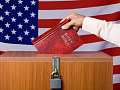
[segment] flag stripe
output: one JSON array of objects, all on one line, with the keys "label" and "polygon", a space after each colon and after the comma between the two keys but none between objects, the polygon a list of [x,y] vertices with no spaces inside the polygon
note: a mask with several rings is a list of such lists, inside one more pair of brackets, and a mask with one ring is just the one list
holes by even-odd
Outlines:
[{"label": "flag stripe", "polygon": [[82,35],[80,36],[83,41],[85,44],[90,43],[102,41],[105,41],[101,38],[100,38],[93,34],[89,34],[91,35]]},{"label": "flag stripe", "polygon": [[117,46],[115,45],[114,45],[105,41],[100,41],[102,42],[97,42],[93,43],[85,44],[81,46],[77,49],[74,51],[98,51],[108,48],[113,48]]},{"label": "flag stripe", "polygon": [[4,43],[0,42],[0,47],[1,49],[0,50],[3,51],[37,51],[35,47],[32,45],[28,45],[16,44]]},{"label": "flag stripe", "polygon": [[0,55],[6,52],[4,52],[4,51],[0,51]]},{"label": "flag stripe", "polygon": [[[100,41],[102,42],[98,42],[86,44],[83,45],[74,51],[99,51],[103,49],[109,48],[113,48],[117,46],[115,45],[114,45],[105,41]],[[7,51],[5,50],[10,51],[37,51],[35,47],[32,45],[26,45],[16,44],[2,43],[3,42],[0,43],[1,51]],[[104,47],[101,47],[102,46]]]},{"label": "flag stripe", "polygon": [[113,77],[113,82],[114,84],[119,83],[120,83],[120,74],[114,74]]},{"label": "flag stripe", "polygon": [[[95,18],[108,21],[115,21],[120,20],[120,11],[118,12],[117,12],[110,14],[103,15],[93,16],[93,18]],[[110,18],[109,19],[109,17],[110,17]]]},{"label": "flag stripe", "polygon": [[113,90],[120,90],[120,83],[116,83],[118,84],[113,84]]},{"label": "flag stripe", "polygon": [[118,56],[114,56],[113,59],[113,65],[120,65],[120,55]]},{"label": "flag stripe", "polygon": [[93,7],[98,6],[102,6],[112,4],[120,3],[120,0],[114,0],[116,1],[110,0],[91,0],[93,1],[88,0],[84,0],[78,1],[79,0],[75,1],[52,1],[54,2],[48,1],[41,1],[43,2],[39,1],[39,11],[40,9],[43,10],[52,10],[65,9],[82,8],[91,7],[95,6]]},{"label": "flag stripe", "polygon": [[111,56],[119,56],[120,54],[120,47],[113,47],[115,48],[110,48],[102,50],[102,51]]},{"label": "flag stripe", "polygon": [[[51,28],[55,25],[60,22],[60,19],[39,19],[38,22],[38,28]],[[46,24],[46,22],[47,22],[47,23]]]},{"label": "flag stripe", "polygon": [[116,65],[114,66],[113,67],[113,74],[120,74],[120,65]]}]

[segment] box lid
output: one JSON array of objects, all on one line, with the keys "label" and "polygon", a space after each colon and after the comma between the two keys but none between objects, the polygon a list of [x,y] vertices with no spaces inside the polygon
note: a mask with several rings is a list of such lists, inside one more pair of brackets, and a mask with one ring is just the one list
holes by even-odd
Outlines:
[{"label": "box lid", "polygon": [[38,52],[34,51],[9,51],[5,53],[0,56],[0,60],[1,62],[4,61],[11,61],[24,62],[22,61],[27,62],[25,61],[29,62],[27,61],[34,62],[52,62],[52,58],[53,56],[57,56],[60,57],[60,61],[65,62],[69,62],[67,61],[72,62],[78,62],[76,61],[80,62],[79,61],[86,62],[90,61],[88,62],[94,62],[92,61],[97,62],[112,62],[112,57],[108,55],[103,52],[74,52],[70,54],[39,54]]}]

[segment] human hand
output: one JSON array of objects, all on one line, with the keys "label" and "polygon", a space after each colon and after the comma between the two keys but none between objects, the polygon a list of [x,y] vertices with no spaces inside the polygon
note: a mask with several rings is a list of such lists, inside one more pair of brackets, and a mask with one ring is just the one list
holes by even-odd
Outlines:
[{"label": "human hand", "polygon": [[61,27],[63,28],[61,29],[68,29],[72,26],[75,26],[75,30],[78,31],[80,27],[81,29],[83,21],[85,17],[85,16],[79,14],[73,13],[63,18],[60,22],[62,22],[66,19],[70,21],[71,22],[69,22]]}]

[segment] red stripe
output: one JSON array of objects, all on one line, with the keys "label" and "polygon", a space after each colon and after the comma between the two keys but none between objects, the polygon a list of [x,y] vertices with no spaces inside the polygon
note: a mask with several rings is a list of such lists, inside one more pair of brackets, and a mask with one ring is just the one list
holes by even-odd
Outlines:
[{"label": "red stripe", "polygon": [[0,55],[4,53],[6,52],[0,51]]},{"label": "red stripe", "polygon": [[118,84],[113,84],[113,90],[120,90],[120,83],[116,83]]},{"label": "red stripe", "polygon": [[49,10],[64,9],[69,9],[84,8],[89,7],[102,6],[112,4],[120,3],[120,0],[91,0],[93,1],[89,0],[80,0],[78,1],[39,1],[39,10]]},{"label": "red stripe", "polygon": [[116,65],[114,66],[113,67],[113,74],[120,74],[120,65]]},{"label": "red stripe", "polygon": [[60,22],[61,19],[39,19],[38,22],[38,28],[51,28]]},{"label": "red stripe", "polygon": [[84,44],[91,43],[95,42],[104,41],[103,39],[97,37],[96,35],[91,34],[89,35],[82,35],[80,36],[84,43]]},{"label": "red stripe", "polygon": [[[57,24],[57,22],[58,24],[61,19],[38,19],[38,28],[50,28]],[[95,18],[104,20],[109,21],[115,21],[120,20],[120,11],[118,12],[117,12],[110,14],[103,15],[93,16]]]},{"label": "red stripe", "polygon": [[102,50],[103,52],[111,56],[119,56],[120,54],[120,47],[113,47],[115,48],[110,48]]},{"label": "red stripe", "polygon": [[120,11],[118,12],[116,12],[111,14],[101,15],[93,16],[93,18],[95,18],[108,21],[113,21],[120,20]]}]

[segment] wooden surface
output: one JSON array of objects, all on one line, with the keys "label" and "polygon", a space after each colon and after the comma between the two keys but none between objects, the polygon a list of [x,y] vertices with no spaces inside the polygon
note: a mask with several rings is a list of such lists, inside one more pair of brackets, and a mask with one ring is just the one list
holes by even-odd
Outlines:
[{"label": "wooden surface", "polygon": [[113,90],[113,83],[112,85],[113,79],[113,65],[112,58],[102,52],[87,52],[89,53],[83,52],[76,52],[72,54],[54,55],[50,54],[48,55],[43,54],[39,54],[36,52],[8,52],[0,56],[0,90],[50,90],[50,78],[52,71],[52,57],[55,56],[60,56],[60,71],[62,82],[62,90]]}]

